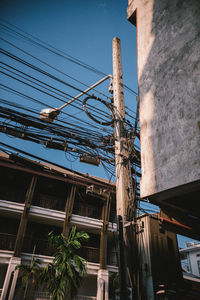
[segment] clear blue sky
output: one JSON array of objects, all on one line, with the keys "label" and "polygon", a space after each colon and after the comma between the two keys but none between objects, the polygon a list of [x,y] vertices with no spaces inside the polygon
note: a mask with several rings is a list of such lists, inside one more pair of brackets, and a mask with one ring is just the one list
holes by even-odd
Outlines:
[{"label": "clear blue sky", "polygon": [[[0,17],[19,27],[25,31],[92,66],[102,71],[107,74],[112,74],[112,40],[116,35],[121,41],[123,72],[124,83],[137,92],[137,65],[136,42],[136,28],[126,20],[127,0],[57,0],[1,0],[0,5]],[[1,134],[0,137],[1,141],[20,148],[26,151],[73,169],[101,177],[108,177],[103,168],[91,167],[88,165],[68,161],[62,151],[47,150],[43,147]],[[75,65],[62,60],[48,54],[34,47],[23,43],[7,33],[1,28],[0,35],[4,38],[15,43],[54,66],[89,85],[99,80],[102,76],[95,74]],[[2,82],[4,83],[8,81],[13,88],[19,88],[33,97],[39,97],[39,94],[3,77]],[[136,107],[136,100],[134,96],[125,92],[125,104],[134,111]],[[4,91],[1,91],[1,95],[5,98],[13,100],[13,95],[10,95]],[[180,246],[184,248],[184,241],[189,239],[183,238],[179,238]],[[10,50],[6,43],[1,42],[1,47]],[[43,98],[47,101],[51,101],[47,98]],[[14,98],[17,102],[20,98]]]}]

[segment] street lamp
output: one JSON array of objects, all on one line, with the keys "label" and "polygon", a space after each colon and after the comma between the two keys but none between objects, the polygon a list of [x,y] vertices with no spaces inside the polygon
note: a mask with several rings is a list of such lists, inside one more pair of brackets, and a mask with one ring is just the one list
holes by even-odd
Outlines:
[{"label": "street lamp", "polygon": [[44,108],[46,109],[42,109],[39,115],[41,119],[48,122],[52,122],[56,119],[60,112],[60,109],[58,108]]},{"label": "street lamp", "polygon": [[74,101],[78,99],[80,97],[85,94],[89,91],[96,87],[98,85],[110,78],[111,79],[112,79],[112,75],[108,75],[106,76],[91,86],[76,96],[74,97],[63,105],[61,107],[57,108],[46,108],[42,110],[41,111],[39,115],[41,119],[48,122],[52,122],[57,118],[60,113],[61,110],[65,107],[70,104]]}]

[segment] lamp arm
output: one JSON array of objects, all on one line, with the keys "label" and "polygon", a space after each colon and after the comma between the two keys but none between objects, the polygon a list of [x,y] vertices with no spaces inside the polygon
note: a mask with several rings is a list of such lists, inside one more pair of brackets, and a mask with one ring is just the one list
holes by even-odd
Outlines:
[{"label": "lamp arm", "polygon": [[91,86],[76,96],[70,100],[66,103],[64,104],[60,107],[55,110],[59,111],[61,110],[65,107],[70,104],[74,101],[78,99],[80,97],[85,94],[89,91],[91,90],[98,85],[110,78],[112,78],[112,75],[108,75],[106,76]]}]

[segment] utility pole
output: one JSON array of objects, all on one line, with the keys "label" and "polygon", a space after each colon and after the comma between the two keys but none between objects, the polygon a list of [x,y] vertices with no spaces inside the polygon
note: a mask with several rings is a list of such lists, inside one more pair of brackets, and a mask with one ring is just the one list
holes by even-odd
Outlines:
[{"label": "utility pole", "polygon": [[128,282],[127,267],[127,252],[128,244],[127,231],[124,226],[128,219],[128,212],[131,196],[131,192],[130,167],[129,152],[127,140],[127,136],[125,120],[125,110],[123,89],[122,68],[121,57],[120,40],[116,36],[113,40],[113,82],[114,104],[115,126],[115,157],[116,179],[116,206],[118,223],[119,235],[118,234],[119,240],[119,270],[120,296],[120,300],[126,300],[128,296],[127,295]]}]

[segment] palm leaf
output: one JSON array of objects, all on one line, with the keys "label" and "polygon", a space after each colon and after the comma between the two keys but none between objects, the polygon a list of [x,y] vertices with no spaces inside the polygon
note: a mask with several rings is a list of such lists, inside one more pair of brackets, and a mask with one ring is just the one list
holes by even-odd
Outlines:
[{"label": "palm leaf", "polygon": [[48,235],[50,243],[56,248],[54,258],[52,263],[49,263],[43,270],[40,265],[41,261],[34,258],[35,248],[34,249],[30,264],[31,265],[20,265],[16,267],[20,272],[23,282],[26,286],[25,295],[29,284],[34,286],[41,285],[47,289],[51,296],[51,300],[72,300],[77,293],[78,288],[79,288],[84,275],[86,274],[86,267],[87,261],[83,258],[76,254],[77,250],[81,248],[81,243],[84,241],[88,241],[89,235],[83,231],[79,232],[76,232],[76,227],[72,227],[72,229],[69,238],[67,238],[61,234],[60,235],[56,235],[51,231]]}]

